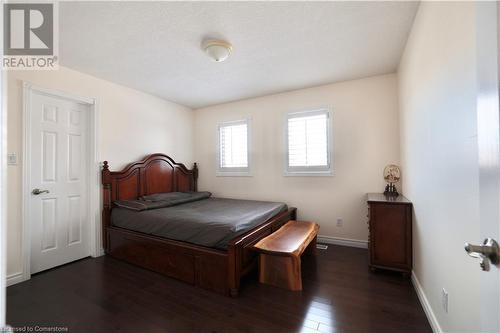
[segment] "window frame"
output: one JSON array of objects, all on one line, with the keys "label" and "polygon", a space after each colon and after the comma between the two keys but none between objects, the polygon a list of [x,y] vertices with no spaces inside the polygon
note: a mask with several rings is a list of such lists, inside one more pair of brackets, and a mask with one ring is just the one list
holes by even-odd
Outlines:
[{"label": "window frame", "polygon": [[[216,176],[221,177],[248,177],[252,176],[251,169],[251,155],[250,151],[251,147],[251,117],[228,121],[219,122],[217,126],[217,135],[216,170]],[[221,128],[240,124],[247,124],[247,167],[221,167],[221,141],[220,132]]]},{"label": "window frame", "polygon": [[[330,107],[321,107],[317,108],[313,108],[305,110],[286,112],[284,119],[285,150],[284,163],[284,176],[333,176],[334,174],[332,149],[333,145],[333,114]],[[327,124],[326,128],[327,132],[327,167],[317,166],[309,166],[290,167],[289,162],[289,133],[288,123],[289,119],[316,115],[319,114],[327,114]]]}]

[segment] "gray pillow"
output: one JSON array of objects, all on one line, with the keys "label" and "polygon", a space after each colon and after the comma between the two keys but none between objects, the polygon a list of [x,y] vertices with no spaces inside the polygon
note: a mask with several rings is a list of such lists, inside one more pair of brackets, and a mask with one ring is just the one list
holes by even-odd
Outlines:
[{"label": "gray pillow", "polygon": [[168,193],[160,193],[144,196],[137,200],[118,200],[113,202],[116,206],[136,211],[141,211],[159,208],[164,208],[209,198],[212,194],[209,192],[172,192]]},{"label": "gray pillow", "polygon": [[116,206],[123,208],[125,208],[136,211],[142,211],[148,209],[147,203],[142,200],[118,200],[113,202]]},{"label": "gray pillow", "polygon": [[211,196],[211,192],[169,192],[165,193],[157,193],[140,197],[141,200],[154,202],[161,201],[165,201],[174,203],[179,202],[183,203],[186,200],[190,201],[194,201],[207,198]]}]

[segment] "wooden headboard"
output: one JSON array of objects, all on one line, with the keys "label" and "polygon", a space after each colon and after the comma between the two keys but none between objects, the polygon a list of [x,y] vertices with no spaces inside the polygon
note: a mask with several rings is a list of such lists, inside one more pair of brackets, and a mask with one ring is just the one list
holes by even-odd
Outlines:
[{"label": "wooden headboard", "polygon": [[125,200],[136,199],[144,195],[166,192],[172,192],[197,191],[197,183],[198,171],[196,162],[191,170],[181,163],[177,163],[171,158],[165,154],[157,153],[146,156],[143,160],[131,163],[122,170],[113,172],[109,170],[108,161],[104,161],[102,172],[103,198],[103,212],[102,216],[103,228],[103,241],[105,250],[107,243],[107,234],[106,229],[110,224],[110,215],[113,201],[118,200]]}]

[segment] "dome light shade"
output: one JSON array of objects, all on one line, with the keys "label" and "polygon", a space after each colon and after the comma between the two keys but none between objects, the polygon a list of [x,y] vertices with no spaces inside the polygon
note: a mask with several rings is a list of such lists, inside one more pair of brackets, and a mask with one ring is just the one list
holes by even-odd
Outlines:
[{"label": "dome light shade", "polygon": [[210,57],[217,62],[222,62],[226,60],[230,55],[232,51],[232,45],[222,40],[208,40],[203,43],[203,48]]}]

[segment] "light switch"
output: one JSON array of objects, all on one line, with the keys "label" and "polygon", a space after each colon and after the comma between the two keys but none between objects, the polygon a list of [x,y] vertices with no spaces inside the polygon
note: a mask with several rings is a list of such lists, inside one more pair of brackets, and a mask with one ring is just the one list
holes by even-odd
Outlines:
[{"label": "light switch", "polygon": [[17,165],[17,157],[16,153],[9,153],[7,156],[7,164],[10,165]]}]

